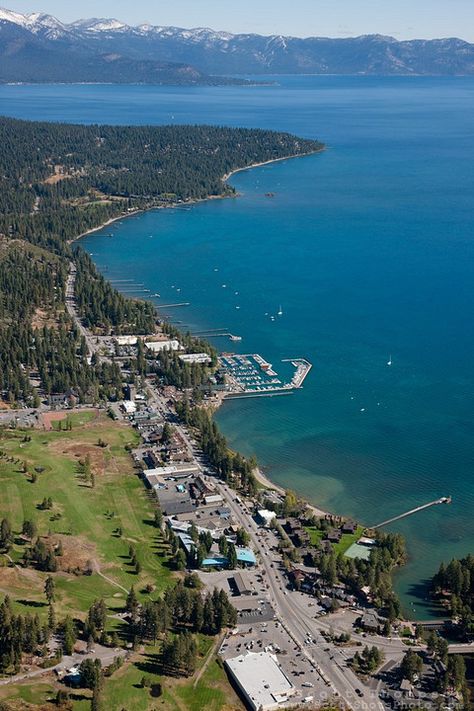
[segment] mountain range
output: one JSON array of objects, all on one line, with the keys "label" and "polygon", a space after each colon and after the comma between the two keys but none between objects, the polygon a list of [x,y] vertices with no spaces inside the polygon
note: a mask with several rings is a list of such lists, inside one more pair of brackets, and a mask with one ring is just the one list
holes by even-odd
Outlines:
[{"label": "mountain range", "polygon": [[50,15],[35,13],[27,15],[0,9],[0,82],[102,82],[188,84],[214,84],[239,83],[243,80],[226,78],[222,75],[309,74],[415,75],[474,75],[474,45],[457,38],[398,41],[392,37],[371,35],[340,39],[320,37],[298,38],[278,35],[234,34],[203,28],[189,29],[148,25],[130,26],[117,20],[96,18],[65,24]]}]

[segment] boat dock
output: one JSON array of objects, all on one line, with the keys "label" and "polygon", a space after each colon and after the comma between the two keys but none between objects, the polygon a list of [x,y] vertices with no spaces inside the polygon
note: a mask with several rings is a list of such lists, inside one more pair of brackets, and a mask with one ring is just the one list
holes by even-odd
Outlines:
[{"label": "boat dock", "polygon": [[437,505],[444,504],[450,504],[452,500],[451,496],[446,496],[419,506],[406,512],[399,515],[391,518],[376,525],[369,528],[373,529],[377,529],[412,515],[430,507]]},{"label": "boat dock", "polygon": [[252,397],[290,394],[295,390],[301,388],[304,381],[312,367],[311,363],[305,359],[297,358],[287,359],[283,362],[289,362],[297,369],[290,382],[283,382],[271,363],[267,362],[260,354],[235,354],[223,353],[219,358],[220,368],[228,387],[227,397]]},{"label": "boat dock", "polygon": [[298,358],[294,359],[286,359],[281,362],[289,362],[297,369],[292,379],[291,384],[295,389],[301,388],[304,381],[312,368],[312,364],[307,360],[303,358]]},{"label": "boat dock", "polygon": [[242,337],[231,333],[228,329],[213,329],[211,330],[194,332],[193,335],[199,338],[209,338],[226,337],[233,341],[241,341]]}]

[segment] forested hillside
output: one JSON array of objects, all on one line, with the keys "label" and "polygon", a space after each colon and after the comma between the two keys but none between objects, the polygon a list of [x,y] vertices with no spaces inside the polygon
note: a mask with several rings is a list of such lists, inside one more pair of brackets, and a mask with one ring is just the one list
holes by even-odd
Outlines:
[{"label": "forested hillside", "polygon": [[91,126],[30,122],[0,117],[0,397],[11,403],[36,404],[39,398],[73,389],[81,401],[113,396],[120,384],[116,373],[87,362],[85,345],[64,310],[65,288],[69,262],[76,260],[78,307],[86,325],[117,333],[128,332],[148,333],[154,329],[155,315],[150,303],[125,299],[98,275],[89,258],[70,245],[77,236],[113,218],[138,210],[184,201],[231,194],[234,190],[221,179],[230,171],[259,162],[317,151],[322,147],[318,142],[299,139],[288,134],[269,131],[201,126],[135,127]]}]

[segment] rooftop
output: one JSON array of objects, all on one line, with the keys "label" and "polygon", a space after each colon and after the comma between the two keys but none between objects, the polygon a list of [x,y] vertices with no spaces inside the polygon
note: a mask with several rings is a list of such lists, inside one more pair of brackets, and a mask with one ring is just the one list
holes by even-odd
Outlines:
[{"label": "rooftop", "polygon": [[284,704],[295,691],[295,687],[283,672],[280,667],[276,656],[266,652],[250,653],[226,660],[226,666],[246,696],[253,709],[272,709]]}]

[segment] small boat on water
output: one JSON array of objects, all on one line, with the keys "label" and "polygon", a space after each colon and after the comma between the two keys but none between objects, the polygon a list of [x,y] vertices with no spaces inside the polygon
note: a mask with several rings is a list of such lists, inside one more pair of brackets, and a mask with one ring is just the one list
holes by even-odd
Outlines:
[{"label": "small boat on water", "polygon": [[280,304],[279,309],[277,313],[278,313],[278,316],[282,316],[283,314],[282,306]]},{"label": "small boat on water", "polygon": [[243,340],[242,339],[242,337],[237,335],[231,335],[230,338],[230,340],[235,342]]},{"label": "small boat on water", "polygon": [[387,362],[387,366],[391,366],[392,364],[392,357],[390,353],[389,360]]}]

